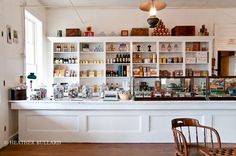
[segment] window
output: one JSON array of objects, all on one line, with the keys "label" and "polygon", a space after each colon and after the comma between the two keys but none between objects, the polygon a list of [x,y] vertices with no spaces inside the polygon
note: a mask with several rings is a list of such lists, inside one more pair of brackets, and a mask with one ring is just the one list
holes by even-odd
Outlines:
[{"label": "window", "polygon": [[40,83],[41,77],[42,74],[40,74],[42,70],[42,23],[39,19],[34,16],[29,12],[26,9],[25,12],[25,72],[26,76],[33,72],[37,77],[38,78],[34,81],[34,85],[36,85]]}]

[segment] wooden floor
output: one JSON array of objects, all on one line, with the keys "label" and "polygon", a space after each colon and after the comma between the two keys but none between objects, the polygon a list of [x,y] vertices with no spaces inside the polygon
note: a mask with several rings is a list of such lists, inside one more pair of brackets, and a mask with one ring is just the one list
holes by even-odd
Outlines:
[{"label": "wooden floor", "polygon": [[[175,151],[174,146],[174,144],[69,144],[47,145],[31,145],[27,144],[29,145],[10,145],[0,150],[0,156],[175,156],[174,151]],[[235,147],[236,149],[236,144],[223,144],[222,147]]]},{"label": "wooden floor", "polygon": [[0,156],[175,156],[174,151],[174,144],[61,144],[57,145],[10,145],[4,148],[0,151]]}]

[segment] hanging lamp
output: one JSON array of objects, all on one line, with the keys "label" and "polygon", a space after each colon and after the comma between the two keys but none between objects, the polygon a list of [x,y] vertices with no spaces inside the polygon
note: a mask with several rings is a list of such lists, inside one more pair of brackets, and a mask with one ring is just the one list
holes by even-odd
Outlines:
[{"label": "hanging lamp", "polygon": [[150,28],[155,28],[160,20],[159,19],[158,17],[157,19],[157,11],[164,9],[166,7],[166,3],[160,0],[150,0],[152,1],[147,1],[140,4],[139,9],[143,11],[148,11],[149,13],[149,19],[148,17],[147,21],[150,26]]}]

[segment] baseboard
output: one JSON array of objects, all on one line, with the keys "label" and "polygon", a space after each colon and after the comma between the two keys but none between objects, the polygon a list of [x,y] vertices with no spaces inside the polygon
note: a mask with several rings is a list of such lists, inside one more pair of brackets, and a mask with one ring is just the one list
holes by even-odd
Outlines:
[{"label": "baseboard", "polygon": [[12,144],[18,141],[18,132],[15,133],[10,136],[9,136],[8,140],[4,140],[4,143],[3,147],[8,146],[6,145]]},{"label": "baseboard", "polygon": [[18,140],[18,132],[16,132],[10,136],[8,140],[11,141],[11,140],[15,141]]}]

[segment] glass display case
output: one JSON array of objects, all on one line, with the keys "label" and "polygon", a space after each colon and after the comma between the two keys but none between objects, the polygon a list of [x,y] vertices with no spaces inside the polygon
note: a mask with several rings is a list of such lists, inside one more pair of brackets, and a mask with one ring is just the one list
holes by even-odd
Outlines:
[{"label": "glass display case", "polygon": [[164,77],[135,77],[133,81],[133,90],[134,100],[139,100],[143,101],[148,100],[206,100],[207,96],[207,77],[168,77],[170,78]]},{"label": "glass display case", "polygon": [[230,76],[226,77],[209,77],[209,99],[212,100],[235,100],[236,98],[236,77],[234,76]]}]

